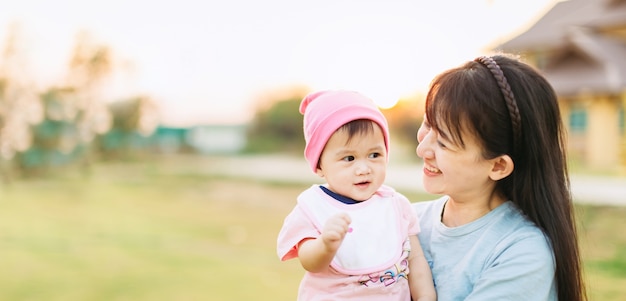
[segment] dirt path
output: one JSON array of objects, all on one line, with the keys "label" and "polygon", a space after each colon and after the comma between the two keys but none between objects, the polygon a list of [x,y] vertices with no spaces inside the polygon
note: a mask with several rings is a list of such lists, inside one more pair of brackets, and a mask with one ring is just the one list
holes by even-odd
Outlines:
[{"label": "dirt path", "polygon": [[[269,156],[247,156],[210,158],[206,163],[209,173],[232,176],[239,176],[262,179],[303,183],[321,183],[321,179],[310,171],[304,159],[285,156],[271,155]],[[599,177],[584,175],[571,175],[571,183],[572,193],[576,202],[581,203],[601,205],[626,206],[626,177]],[[421,167],[420,163],[407,163],[391,162],[387,174],[387,184],[396,188],[412,191],[422,192]]]}]

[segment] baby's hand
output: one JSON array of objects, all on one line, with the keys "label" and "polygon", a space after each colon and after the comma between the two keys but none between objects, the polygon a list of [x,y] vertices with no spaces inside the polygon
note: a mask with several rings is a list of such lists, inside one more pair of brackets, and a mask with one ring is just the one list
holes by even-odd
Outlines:
[{"label": "baby's hand", "polygon": [[322,231],[321,236],[324,244],[329,251],[335,252],[340,246],[349,228],[349,224],[351,223],[351,219],[348,214],[344,213],[338,213],[327,220]]}]

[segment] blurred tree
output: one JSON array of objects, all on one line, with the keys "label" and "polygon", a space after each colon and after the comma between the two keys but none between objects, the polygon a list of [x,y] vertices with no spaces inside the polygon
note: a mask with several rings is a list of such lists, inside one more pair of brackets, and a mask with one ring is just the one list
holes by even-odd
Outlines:
[{"label": "blurred tree", "polygon": [[[299,112],[299,106],[302,99],[310,90],[301,87],[297,89],[283,90],[269,92],[259,99],[259,105],[247,132],[247,142],[245,151],[255,153],[285,152],[299,154],[304,150],[304,139],[302,131],[302,116]],[[414,154],[416,143],[416,134],[423,118],[424,106],[424,96],[419,94],[402,99],[393,108],[381,110],[387,119],[389,124],[390,133],[395,140],[394,145],[403,145],[408,148],[401,151]]]},{"label": "blurred tree", "polygon": [[63,165],[79,163],[87,172],[92,160],[91,143],[95,137],[105,133],[111,128],[112,120],[110,111],[105,102],[104,91],[107,87],[108,81],[113,69],[113,55],[110,49],[106,46],[98,44],[92,41],[86,32],[81,32],[77,36],[74,48],[69,60],[67,76],[61,86],[48,88],[40,97],[44,108],[44,121],[34,127],[34,143],[30,148],[19,155],[18,164],[22,172],[27,175],[40,174]]},{"label": "blurred tree", "polygon": [[424,104],[425,96],[419,94],[402,99],[393,107],[382,111],[388,121],[391,134],[393,138],[398,140],[399,144],[407,145],[407,152],[413,154],[417,144],[416,137],[417,131],[423,119],[424,109]]},{"label": "blurred tree", "polygon": [[105,134],[98,138],[98,147],[101,155],[108,159],[128,159],[139,153],[147,149],[148,137],[154,133],[160,121],[159,111],[155,101],[147,96],[137,96],[125,100],[114,102],[109,105],[109,109],[113,116],[112,128]]},{"label": "blurred tree", "polygon": [[291,153],[295,153],[302,152],[304,145],[304,138],[302,128],[302,116],[299,112],[299,106],[302,99],[310,91],[305,87],[294,87],[287,89],[283,89],[269,92],[258,99],[259,106],[248,128],[246,135],[246,143],[245,152],[256,153],[268,153],[272,152]]},{"label": "blurred tree", "polygon": [[74,122],[78,113],[76,107],[67,104],[73,102],[72,98],[74,95],[73,89],[69,88],[50,88],[40,96],[43,106],[44,117],[42,122],[32,127],[33,131],[33,143],[30,148],[18,154],[16,159],[21,171],[24,175],[29,175],[40,174],[48,171],[52,167],[56,167],[70,162],[80,154],[76,124]]},{"label": "blurred tree", "polygon": [[5,181],[9,180],[12,172],[11,162],[16,153],[24,151],[32,145],[32,135],[31,126],[40,122],[43,116],[41,103],[33,84],[29,82],[26,72],[26,60],[23,54],[27,52],[22,49],[20,27],[16,24],[11,24],[2,54],[2,61],[0,65],[0,172]]},{"label": "blurred tree", "polygon": [[113,70],[113,54],[109,47],[95,43],[91,38],[87,32],[80,32],[77,37],[73,52],[70,59],[66,86],[71,87],[76,97],[72,97],[73,101],[70,105],[75,106],[78,112],[75,121],[77,125],[78,133],[80,141],[84,143],[90,142],[97,134],[103,134],[111,128],[112,122],[111,114],[106,105],[104,99],[104,92]]}]

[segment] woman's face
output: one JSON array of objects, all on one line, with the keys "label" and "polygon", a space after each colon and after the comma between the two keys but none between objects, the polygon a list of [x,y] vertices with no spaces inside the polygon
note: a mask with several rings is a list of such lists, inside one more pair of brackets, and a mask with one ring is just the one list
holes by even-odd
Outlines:
[{"label": "woman's face", "polygon": [[424,160],[423,177],[423,184],[426,191],[433,194],[447,195],[457,201],[479,199],[489,196],[495,188],[495,182],[489,176],[493,168],[492,161],[483,158],[481,146],[473,135],[468,130],[462,133],[464,147],[455,143],[449,139],[452,135],[443,127],[440,133],[431,128],[425,115],[424,120],[417,133],[418,146],[416,150],[417,155]]}]

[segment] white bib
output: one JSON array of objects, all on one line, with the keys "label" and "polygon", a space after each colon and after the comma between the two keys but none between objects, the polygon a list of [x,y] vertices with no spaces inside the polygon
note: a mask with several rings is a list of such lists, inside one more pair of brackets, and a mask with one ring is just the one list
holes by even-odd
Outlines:
[{"label": "white bib", "polygon": [[402,252],[402,246],[407,234],[407,229],[400,229],[400,214],[394,198],[389,196],[384,197],[377,194],[370,199],[357,204],[344,204],[327,195],[316,185],[302,193],[298,198],[298,203],[309,217],[320,232],[328,218],[340,212],[345,212],[351,217],[352,223],[350,224],[351,232],[347,233],[331,264],[331,266],[340,272],[348,274],[367,274],[382,270],[396,263]]}]

